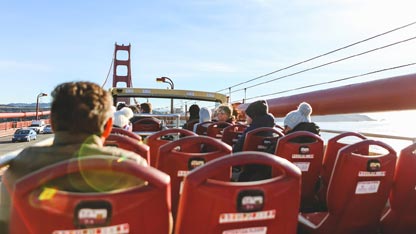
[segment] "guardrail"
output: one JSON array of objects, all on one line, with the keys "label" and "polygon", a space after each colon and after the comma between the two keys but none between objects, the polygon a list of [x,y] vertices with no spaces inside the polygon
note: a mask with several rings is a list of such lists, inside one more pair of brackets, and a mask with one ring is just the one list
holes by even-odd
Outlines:
[{"label": "guardrail", "polygon": [[[383,134],[379,134],[363,132],[357,132],[365,136],[369,137],[380,138],[398,140],[411,141],[412,143],[416,143],[416,137],[407,137],[392,135]],[[324,129],[320,129],[321,132],[331,133],[338,134],[345,132],[345,131],[334,130]]]}]

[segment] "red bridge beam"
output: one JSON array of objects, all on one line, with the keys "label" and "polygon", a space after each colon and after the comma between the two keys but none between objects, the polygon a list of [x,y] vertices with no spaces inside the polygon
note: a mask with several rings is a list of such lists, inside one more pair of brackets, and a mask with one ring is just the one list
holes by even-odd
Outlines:
[{"label": "red bridge beam", "polygon": [[[0,119],[3,118],[19,118],[30,117],[34,117],[36,116],[36,112],[20,112],[18,113],[0,113]],[[37,116],[50,115],[51,111],[39,111]]]},{"label": "red bridge beam", "polygon": [[[298,104],[304,101],[310,103],[313,108],[313,115],[328,115],[333,114],[358,113],[407,110],[416,109],[416,74],[411,74],[367,82],[360,83],[334,88],[316,91],[289,96],[276,98],[267,100],[269,107],[269,111],[276,117],[283,117],[289,112],[297,108]],[[238,107],[243,110],[247,107],[247,103]]]}]

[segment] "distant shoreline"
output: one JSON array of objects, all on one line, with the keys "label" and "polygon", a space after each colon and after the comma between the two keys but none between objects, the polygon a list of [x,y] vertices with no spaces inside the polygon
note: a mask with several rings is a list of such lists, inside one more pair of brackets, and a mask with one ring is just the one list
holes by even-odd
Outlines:
[{"label": "distant shoreline", "polygon": [[[311,120],[314,122],[349,122],[368,121],[375,121],[377,120],[369,117],[369,116],[361,114],[337,114],[339,115],[334,115],[320,116],[322,115],[316,116],[311,116]],[[275,121],[278,122],[283,122],[284,118],[275,118]]]}]

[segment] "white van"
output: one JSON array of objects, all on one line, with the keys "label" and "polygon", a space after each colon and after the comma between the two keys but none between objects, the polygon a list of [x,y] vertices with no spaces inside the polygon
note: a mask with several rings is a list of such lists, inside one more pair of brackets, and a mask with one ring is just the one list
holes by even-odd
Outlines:
[{"label": "white van", "polygon": [[34,130],[35,131],[39,134],[39,133],[43,133],[43,131],[46,125],[44,121],[42,120],[33,120],[30,126],[28,127]]}]

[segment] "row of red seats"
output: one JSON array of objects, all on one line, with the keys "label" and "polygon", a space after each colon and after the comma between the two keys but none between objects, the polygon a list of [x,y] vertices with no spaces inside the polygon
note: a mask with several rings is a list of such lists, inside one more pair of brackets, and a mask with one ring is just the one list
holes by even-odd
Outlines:
[{"label": "row of red seats", "polygon": [[[158,168],[166,172],[170,175],[171,180],[168,184],[172,188],[164,190],[162,198],[163,201],[167,200],[166,205],[172,202],[173,214],[177,214],[175,206],[179,209],[178,215],[176,218],[176,233],[204,233],[200,228],[202,227],[197,223],[184,218],[184,214],[192,214],[188,217],[197,217],[198,213],[202,218],[197,222],[203,222],[211,218],[219,218],[214,215],[213,217],[200,214],[210,214],[210,210],[213,208],[213,204],[219,203],[220,204],[217,208],[220,213],[219,223],[212,229],[207,229],[207,233],[224,233],[219,230],[227,231],[244,232],[254,231],[271,230],[275,230],[274,227],[268,226],[276,224],[276,220],[272,217],[277,217],[276,210],[265,209],[261,209],[257,211],[249,210],[239,210],[235,207],[229,211],[222,209],[228,207],[224,204],[210,200],[217,196],[220,201],[224,201],[227,191],[231,191],[230,186],[240,191],[236,183],[229,182],[229,177],[230,167],[247,163],[269,164],[260,160],[265,160],[261,153],[247,152],[235,155],[230,160],[236,160],[231,164],[227,164],[228,166],[221,167],[221,162],[216,166],[212,166],[208,169],[211,176],[203,179],[202,184],[207,185],[209,189],[194,197],[195,191],[190,192],[186,195],[187,187],[187,183],[195,185],[200,183],[186,182],[188,178],[190,182],[192,178],[184,175],[190,175],[199,170],[191,170],[198,166],[208,165],[209,161],[215,161],[214,159],[219,158],[219,160],[226,160],[227,156],[223,156],[230,153],[230,147],[218,141],[208,137],[200,137],[195,136],[191,137],[187,137],[171,143],[159,146],[162,158],[159,162],[156,162]],[[362,229],[368,233],[380,226],[373,223],[379,220],[375,218],[373,214],[380,214],[379,210],[384,200],[387,200],[386,192],[390,191],[389,184],[392,177],[391,169],[393,164],[393,151],[387,146],[379,142],[367,140],[347,147],[342,148],[341,152],[336,154],[336,159],[334,163],[337,169],[332,172],[332,176],[330,180],[328,192],[328,211],[317,213],[299,215],[301,222],[299,233],[341,233],[342,229],[346,233],[359,233],[358,230]],[[385,225],[383,229],[385,233],[393,233],[397,230],[407,230],[407,232],[396,232],[397,233],[412,233],[412,230],[395,227],[393,223],[401,219],[403,225],[403,218],[397,218],[398,213],[403,207],[402,201],[406,201],[411,204],[412,199],[403,200],[403,196],[414,196],[414,184],[412,180],[407,178],[407,174],[400,173],[399,168],[403,168],[406,165],[412,165],[414,169],[415,165],[408,162],[413,159],[408,156],[406,164],[402,164],[398,163],[396,174],[396,180],[406,175],[407,180],[400,180],[405,186],[401,186],[402,190],[406,185],[407,189],[405,193],[401,192],[395,193],[392,189],[391,202],[391,207],[383,218],[383,223],[391,223]],[[19,208],[15,213],[19,217],[26,214],[26,209],[31,209],[34,204],[39,209],[45,206],[49,211],[63,209],[61,215],[69,212],[72,215],[71,211],[64,209],[63,204],[67,205],[61,201],[67,199],[66,194],[58,191],[48,190],[44,191],[38,189],[36,196],[31,195],[32,200],[28,199],[21,200],[22,202],[29,201],[30,204],[24,204],[16,203]],[[258,209],[257,202],[265,200],[264,194],[269,194],[264,192],[264,186],[270,182],[268,179],[264,181],[245,183],[238,183],[242,186],[253,185],[256,189],[252,190],[248,189],[248,194],[238,195],[241,200],[237,200],[236,196],[237,192],[229,193],[234,202],[226,201],[230,204],[236,204],[235,201],[241,201],[239,205],[246,208],[255,207],[252,209]],[[379,165],[373,162],[376,166],[377,170],[373,176],[373,172],[365,176],[368,171],[368,157],[363,157],[359,152],[365,152],[372,143],[387,148],[388,154],[370,158],[378,160]],[[84,207],[78,207],[78,215],[81,211],[93,213],[94,209],[103,210],[108,209],[105,207],[114,207],[111,202],[96,202],[97,196],[93,194],[90,198],[91,202],[86,202]],[[140,230],[146,233],[144,230],[154,230],[150,233],[167,233],[164,231],[154,231],[159,229],[152,229],[156,227],[148,229],[144,228],[156,222],[155,226],[162,227],[169,226],[169,218],[164,219],[162,217],[159,221],[155,221],[145,225],[141,224],[142,228]],[[286,204],[292,204],[293,201],[296,205],[284,208],[285,214],[294,208],[299,209],[299,198],[292,194],[289,198],[284,200]],[[102,220],[98,221],[91,217],[84,218],[78,217],[83,219],[84,224],[78,227],[94,227],[94,225],[85,224],[87,222],[100,223],[95,226],[103,226]],[[254,218],[248,214],[253,213],[258,216],[264,215],[265,219],[260,219],[261,226],[255,226]],[[288,225],[293,227],[293,223],[297,223],[296,219],[291,218],[288,221],[286,216],[278,218],[285,220]],[[16,233],[24,233],[19,228],[31,225],[30,221],[24,220],[25,225],[16,225],[17,230]],[[282,177],[282,170],[273,170],[273,178],[278,178]],[[208,145],[213,145],[211,152],[201,152],[202,147]],[[25,188],[23,193],[15,193],[16,196],[24,196],[30,194],[29,189]],[[249,157],[259,157],[252,162],[251,159],[244,159],[245,155],[261,155],[259,156],[246,156]],[[143,209],[148,213],[159,212],[156,208]],[[377,186],[377,193],[364,193],[374,187]],[[402,152],[407,152],[414,156],[415,146],[413,148]],[[100,194],[99,199],[107,200],[108,194]],[[144,152],[150,152],[148,146],[141,144]],[[119,222],[109,222],[105,221],[105,225],[120,224],[124,224]],[[105,164],[99,163],[91,163],[91,167],[96,164],[96,169]],[[170,210],[169,206],[160,205],[163,211]],[[180,199],[187,201],[181,201],[178,206],[179,196],[179,190],[182,190],[182,195]],[[283,230],[292,230],[287,232],[278,232],[281,233],[294,233],[292,227]],[[412,229],[413,220],[410,218],[406,218],[411,222],[407,222]],[[130,225],[131,230],[135,230],[135,226],[129,222],[126,223]],[[166,176],[159,177],[166,185]],[[83,165],[82,170],[89,168],[82,163],[77,165]],[[370,205],[374,200],[379,206],[374,206]],[[30,182],[22,183],[22,189]],[[202,208],[198,206],[208,206],[206,211]],[[151,181],[142,175],[137,177],[143,178],[149,181]],[[345,191],[347,188],[353,189],[349,193]],[[358,185],[363,187],[357,193]],[[194,200],[194,203],[188,204],[189,200]],[[40,182],[34,184],[32,188],[36,187]],[[209,191],[215,191],[213,195],[207,192]],[[157,203],[164,204],[164,203],[159,199]],[[125,228],[125,226],[117,226],[116,228]],[[75,163],[68,168],[76,167]],[[285,142],[281,140],[285,137],[281,137],[279,142]],[[411,205],[409,211],[414,211]],[[387,232],[389,226],[392,232]],[[369,229],[363,229],[368,226],[372,227]],[[368,197],[362,201],[361,197]],[[283,227],[279,223],[279,230]],[[125,169],[129,172],[134,169]],[[336,192],[340,190],[344,191],[342,193]],[[179,158],[185,158],[185,160],[179,160]],[[153,169],[149,169],[149,173],[153,171]],[[409,169],[403,171],[409,173]],[[148,154],[144,157],[148,159]],[[413,189],[409,193],[409,188]],[[379,195],[384,193],[384,197]],[[361,209],[357,213],[357,208]],[[355,223],[350,220],[358,221]],[[45,175],[41,174],[39,178]],[[50,175],[45,178],[51,178]],[[394,184],[400,184],[398,181]],[[139,211],[130,211],[134,213]],[[329,152],[327,148],[326,154]],[[280,157],[272,157],[277,159]],[[186,178],[184,183],[182,180]],[[371,197],[379,197],[374,199]],[[283,211],[279,208],[279,212]],[[247,225],[243,225],[246,221]],[[349,177],[349,180],[344,179]],[[297,194],[301,193],[298,190]],[[191,213],[197,210],[196,213]],[[370,212],[365,211],[370,209]],[[211,220],[211,223],[216,223]],[[166,188],[164,184],[162,187]],[[255,203],[249,201],[256,201]],[[266,213],[262,211],[269,211]],[[87,162],[85,165],[89,165]],[[38,215],[43,213],[37,213]],[[108,168],[108,163],[106,164]],[[362,166],[357,166],[359,164]]]},{"label": "row of red seats", "polygon": [[[271,142],[279,140],[275,154],[287,159],[299,167],[302,172],[302,200],[301,211],[311,211],[316,210],[316,207],[327,207],[326,195],[328,190],[329,181],[334,165],[338,150],[347,145],[341,142],[342,139],[353,136],[362,141],[365,137],[357,133],[349,132],[341,134],[329,140],[324,154],[323,141],[319,136],[306,132],[298,132],[283,137],[279,130],[272,128],[259,128],[248,133],[244,147],[245,152],[250,150],[257,151],[266,148]],[[171,145],[171,149],[163,151],[163,155],[177,155],[174,157],[168,156],[164,157],[164,165],[156,168],[168,173],[173,178],[172,185],[173,211],[176,214],[177,203],[179,199],[179,189],[183,179],[184,175],[179,177],[175,174],[180,170],[185,171],[188,158],[201,152],[202,145],[212,145],[214,151],[217,150],[219,152],[211,154],[215,156],[204,155],[211,159],[227,154],[230,151],[226,149],[218,150],[217,142],[203,138],[192,138]],[[169,130],[161,131],[149,137],[148,140],[152,157],[151,164],[156,167],[156,159],[159,157],[158,149],[164,144],[171,141],[162,138],[170,134],[179,134],[182,136],[194,136],[194,133],[180,129],[171,129]],[[291,142],[293,140],[307,137],[311,139],[306,143]],[[364,155],[368,155],[368,148],[364,148],[359,152],[355,152]],[[320,182],[319,193],[317,195],[317,183]],[[195,149],[177,149],[184,146]],[[202,155],[200,159],[207,161]],[[274,134],[263,134],[267,132]],[[316,197],[319,196],[319,201]],[[182,156],[186,154],[186,157]],[[174,153],[169,152],[170,150]]]},{"label": "row of red seats", "polygon": [[[11,218],[12,233],[61,233],[78,228],[100,229],[104,226],[118,230],[122,233],[168,233],[171,226],[170,215],[170,191],[171,182],[168,175],[158,170],[110,157],[92,157],[57,164],[36,172],[22,179],[17,183],[13,195],[14,205]],[[262,233],[296,233],[300,200],[301,170],[287,160],[264,153],[251,151],[217,158],[189,172],[184,181],[176,220],[175,233]],[[416,143],[402,151],[396,166],[396,154],[390,147],[378,141],[364,140],[342,148],[338,153],[328,187],[328,211],[299,215],[299,226],[298,233],[379,233],[379,227],[383,233],[415,233],[414,207],[415,185],[415,162]],[[66,192],[43,187],[43,183],[69,173],[84,173],[89,170],[108,170],[126,173],[147,180],[148,186],[109,192],[84,194]],[[218,180],[220,175],[233,166],[253,163],[267,165],[273,167],[273,177],[269,180],[241,183]],[[377,145],[386,149],[387,153],[382,155],[364,156],[357,152],[364,152],[371,145]],[[380,216],[390,193],[390,206],[380,221]],[[36,217],[44,217],[48,219],[47,223],[30,221]],[[173,151],[172,142],[161,147],[161,150]],[[180,139],[189,142],[192,137]],[[211,139],[207,137],[194,137],[202,139]],[[196,166],[200,165],[197,160]]]}]

